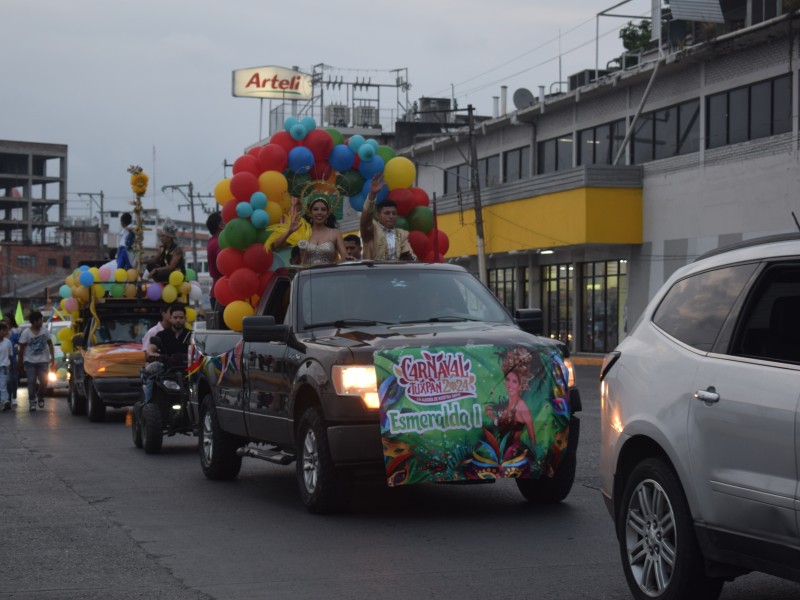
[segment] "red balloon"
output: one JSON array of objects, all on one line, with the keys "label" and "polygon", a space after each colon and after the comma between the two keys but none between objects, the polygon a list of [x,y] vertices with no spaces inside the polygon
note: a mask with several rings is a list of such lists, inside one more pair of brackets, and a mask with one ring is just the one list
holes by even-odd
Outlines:
[{"label": "red balloon", "polygon": [[229,279],[227,276],[218,280],[214,286],[214,298],[221,304],[225,306],[236,300],[229,287]]},{"label": "red balloon", "polygon": [[235,248],[229,247],[221,250],[217,256],[216,261],[216,266],[224,275],[229,276],[233,274],[237,270],[244,266],[244,253]]},{"label": "red balloon", "polygon": [[225,204],[222,208],[221,213],[224,222],[227,223],[233,219],[238,217],[237,216],[236,208],[239,203],[235,198]]},{"label": "red balloon", "polygon": [[270,140],[270,144],[277,144],[284,148],[287,153],[292,149],[298,145],[298,143],[295,139],[291,137],[290,133],[284,130],[274,133]]},{"label": "red balloon", "polygon": [[[248,171],[243,171],[233,175],[230,182],[230,188],[231,192],[237,200],[244,201],[249,201],[253,193],[259,190],[259,184],[257,175]],[[226,206],[231,203],[229,201]]]},{"label": "red balloon", "polygon": [[407,216],[415,207],[413,203],[413,198],[411,190],[407,188],[398,188],[389,192],[387,199],[394,201],[397,205],[397,212],[398,216]]},{"label": "red balloon", "polygon": [[258,158],[258,155],[261,148],[260,146],[256,146],[247,151],[247,154],[256,157],[254,158]]},{"label": "red balloon", "polygon": [[429,253],[431,249],[431,243],[427,235],[419,231],[409,231],[408,239],[412,249],[417,257],[421,259]]},{"label": "red balloon", "polygon": [[259,292],[259,276],[253,271],[246,267],[242,267],[229,276],[229,284],[230,290],[236,299],[241,300],[246,300]]},{"label": "red balloon", "polygon": [[309,172],[312,178],[312,179],[321,180],[327,179],[330,175],[331,171],[331,168],[329,164],[326,160],[318,160],[315,158],[314,164]]},{"label": "red balloon", "polygon": [[260,164],[255,156],[247,154],[236,159],[233,166],[233,174],[235,175],[242,172],[248,172],[258,176],[261,172]]},{"label": "red balloon", "polygon": [[431,245],[431,249],[435,249],[438,244],[438,253],[443,256],[449,250],[449,238],[445,232],[434,228],[427,235]]},{"label": "red balloon", "polygon": [[307,134],[302,143],[305,146],[311,151],[315,158],[315,162],[322,161],[327,161],[334,144],[332,139],[329,133],[323,129],[314,129]]},{"label": "red balloon", "polygon": [[262,273],[269,270],[272,265],[274,257],[272,253],[267,251],[262,243],[254,243],[247,248],[243,255],[244,266],[252,270],[257,273]]},{"label": "red balloon", "polygon": [[275,143],[271,143],[259,148],[258,159],[262,171],[275,171],[282,172],[288,167],[288,154],[286,149],[280,145]]},{"label": "red balloon", "polygon": [[429,206],[430,202],[429,196],[425,190],[421,188],[417,187],[412,187],[408,189],[410,190],[413,206],[413,207],[422,206]]}]

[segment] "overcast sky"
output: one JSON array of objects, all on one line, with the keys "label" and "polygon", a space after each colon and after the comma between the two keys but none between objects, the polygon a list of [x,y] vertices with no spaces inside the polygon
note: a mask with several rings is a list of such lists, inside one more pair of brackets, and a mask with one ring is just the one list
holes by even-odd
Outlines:
[{"label": "overcast sky", "polygon": [[[234,69],[271,65],[299,68],[308,73],[316,63],[331,65],[347,78],[372,78],[373,82],[392,82],[391,69],[408,68],[411,102],[423,96],[449,97],[453,89],[460,108],[473,103],[479,114],[490,115],[501,85],[508,85],[508,108],[513,111],[512,92],[524,86],[536,94],[539,86],[559,81],[559,30],[562,77],[595,65],[595,14],[618,3],[610,0],[405,0],[397,2],[228,0],[2,0],[3,46],[0,60],[0,139],[68,144],[68,211],[71,217],[89,215],[88,203],[78,192],[105,192],[105,210],[127,210],[131,194],[126,168],[139,163],[152,178],[145,206],[164,208],[169,215],[188,219],[188,210],[178,211],[181,195],[159,191],[163,185],[193,183],[197,193],[210,194],[224,174],[223,161],[232,162],[259,138],[259,100],[231,96],[231,76]],[[626,19],[603,17],[600,21],[600,67],[623,50],[616,31]],[[646,15],[651,0],[634,0],[613,12],[631,15]],[[263,137],[267,137],[267,101],[264,102]]]}]

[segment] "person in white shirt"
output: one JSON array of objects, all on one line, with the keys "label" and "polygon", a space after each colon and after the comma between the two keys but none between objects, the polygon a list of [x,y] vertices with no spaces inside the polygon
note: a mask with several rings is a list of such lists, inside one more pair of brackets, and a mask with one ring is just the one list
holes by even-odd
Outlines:
[{"label": "person in white shirt", "polygon": [[169,328],[170,324],[170,311],[169,313],[170,305],[165,303],[161,308],[161,320],[147,331],[142,340],[142,349],[146,352],[149,346],[151,338],[162,330]]},{"label": "person in white shirt", "polygon": [[30,412],[36,411],[36,403],[37,399],[39,408],[44,408],[48,371],[55,366],[55,354],[50,332],[42,326],[43,322],[42,312],[32,311],[29,316],[31,327],[23,331],[19,340],[19,350],[18,368],[20,372],[24,369],[27,379]]},{"label": "person in white shirt", "polygon": [[13,351],[11,343],[7,336],[9,331],[8,324],[4,321],[0,321],[0,410],[6,411],[10,409],[11,405],[8,386],[8,381],[10,373],[12,352]]}]

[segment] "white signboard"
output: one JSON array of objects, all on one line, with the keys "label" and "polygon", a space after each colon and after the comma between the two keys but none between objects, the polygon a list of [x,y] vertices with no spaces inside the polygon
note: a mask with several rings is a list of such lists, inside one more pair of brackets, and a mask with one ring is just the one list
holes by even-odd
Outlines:
[{"label": "white signboard", "polygon": [[274,66],[266,66],[254,68],[241,69],[233,71],[233,84],[232,95],[238,97],[298,99],[309,99],[313,98],[312,83],[312,77],[307,74],[290,69]]}]

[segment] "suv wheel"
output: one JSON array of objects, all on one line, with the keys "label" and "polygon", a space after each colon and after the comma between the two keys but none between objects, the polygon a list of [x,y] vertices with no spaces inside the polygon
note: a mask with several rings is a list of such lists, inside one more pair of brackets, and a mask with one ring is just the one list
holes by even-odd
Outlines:
[{"label": "suv wheel", "polygon": [[301,498],[305,506],[313,513],[321,514],[333,512],[345,505],[350,497],[350,478],[347,473],[335,468],[329,447],[324,419],[319,409],[314,407],[307,409],[300,421],[297,438],[301,444],[296,462],[296,469]]},{"label": "suv wheel", "polygon": [[705,562],[697,544],[693,528],[693,521],[680,482],[671,468],[660,459],[650,458],[639,463],[633,470],[625,485],[617,525],[617,531],[623,567],[628,584],[635,597],[644,600],[676,600],[690,598],[714,600],[720,596],[724,580],[707,577],[704,568]]},{"label": "suv wheel", "polygon": [[141,413],[141,406],[138,401],[131,409],[130,413],[131,415],[131,420],[132,440],[136,448],[143,448],[142,434],[142,430],[140,418],[141,417],[136,415]]},{"label": "suv wheel", "polygon": [[565,452],[553,477],[542,476],[537,479],[521,478],[514,479],[518,489],[529,502],[537,504],[552,504],[560,502],[568,496],[572,488],[575,478],[577,462],[577,448],[579,440],[580,426],[580,420],[573,416],[570,422],[569,441]]},{"label": "suv wheel", "polygon": [[87,404],[88,418],[90,422],[101,422],[105,420],[105,412],[106,408],[104,403],[100,398],[92,382],[87,382]]},{"label": "suv wheel", "polygon": [[71,378],[69,383],[68,394],[68,404],[71,414],[76,415],[84,415],[86,412],[86,398],[79,396],[76,386]]},{"label": "suv wheel", "polygon": [[206,395],[201,402],[200,417],[201,424],[198,447],[200,455],[201,467],[206,477],[213,480],[223,480],[234,479],[238,474],[241,468],[242,457],[236,454],[241,444],[237,437],[224,432],[220,426],[216,412],[216,408],[210,395]]},{"label": "suv wheel", "polygon": [[161,412],[159,406],[153,403],[148,403],[142,406],[140,423],[142,444],[144,449],[147,454],[155,454],[159,452],[162,446],[163,441]]}]

